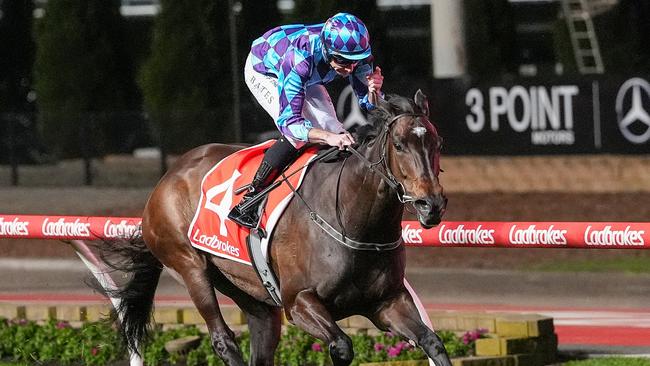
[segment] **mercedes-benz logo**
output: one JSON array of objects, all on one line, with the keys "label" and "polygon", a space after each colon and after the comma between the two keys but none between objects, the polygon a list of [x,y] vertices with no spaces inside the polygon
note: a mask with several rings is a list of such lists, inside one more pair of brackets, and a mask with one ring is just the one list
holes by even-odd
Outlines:
[{"label": "mercedes-benz logo", "polygon": [[[626,81],[619,90],[616,100],[616,110],[618,121],[619,129],[626,139],[635,144],[642,144],[647,142],[650,138],[650,116],[644,107],[644,101],[643,94],[645,94],[646,99],[650,99],[650,85],[646,80],[639,78],[633,78]],[[635,122],[639,128],[639,123],[644,125],[643,132],[640,134],[638,128],[632,128]],[[631,90],[631,100],[626,104],[627,96]]]},{"label": "mercedes-benz logo", "polygon": [[[343,125],[346,130],[356,125],[362,126],[368,123],[358,104],[358,100],[351,85],[347,85],[341,92],[337,101],[337,115],[342,118],[344,115]],[[349,104],[349,114],[345,117],[346,105],[347,101]]]}]

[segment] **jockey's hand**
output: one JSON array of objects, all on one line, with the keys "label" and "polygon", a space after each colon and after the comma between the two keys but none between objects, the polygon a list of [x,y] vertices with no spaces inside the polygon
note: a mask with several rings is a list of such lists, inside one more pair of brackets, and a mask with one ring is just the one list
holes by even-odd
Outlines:
[{"label": "jockey's hand", "polygon": [[318,128],[313,128],[309,130],[308,136],[309,142],[329,145],[330,146],[338,147],[340,150],[344,150],[346,146],[347,147],[355,143],[354,138],[346,131],[338,134],[331,132]]},{"label": "jockey's hand", "polygon": [[379,98],[384,78],[381,72],[380,67],[376,66],[374,71],[369,75],[366,76],[368,84],[368,90],[369,94],[375,93]]},{"label": "jockey's hand", "polygon": [[334,146],[339,148],[339,150],[345,150],[346,147],[354,144],[355,143],[354,139],[351,134],[346,131],[346,132],[338,134],[333,133],[329,133],[325,139],[325,143],[330,146]]}]

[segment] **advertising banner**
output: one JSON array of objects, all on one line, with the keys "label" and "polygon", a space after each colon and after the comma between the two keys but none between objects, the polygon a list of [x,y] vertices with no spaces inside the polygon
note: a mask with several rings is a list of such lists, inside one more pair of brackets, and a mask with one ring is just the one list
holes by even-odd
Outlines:
[{"label": "advertising banner", "polygon": [[412,246],[441,247],[490,247],[513,248],[572,248],[595,249],[646,249],[650,241],[650,224],[637,222],[462,222],[444,221],[436,227],[431,229],[423,229],[416,221],[403,221],[402,226],[402,236],[405,243]]},{"label": "advertising banner", "polygon": [[[638,222],[476,222],[444,221],[434,228],[425,229],[416,221],[402,221],[402,238],[405,245],[416,247],[442,247],[557,248],[602,249],[650,249],[650,224]],[[78,240],[100,240],[133,239],[141,236],[142,219],[133,217],[87,217],[65,216],[15,215],[0,215],[0,238]]]},{"label": "advertising banner", "polygon": [[140,236],[142,219],[131,217],[98,217],[76,216],[54,216],[32,215],[0,215],[0,238],[33,239],[85,240],[97,240],[130,239]]},{"label": "advertising banner", "polygon": [[[496,154],[501,155],[518,154],[576,154],[587,153],[640,154],[650,152],[650,89],[649,78],[636,77],[591,79],[586,77],[578,79],[523,79],[505,83],[465,86],[448,83],[439,90],[434,82],[434,117],[448,143],[448,153],[459,154]],[[444,93],[446,88],[457,89],[450,93]],[[437,108],[436,103],[443,104],[443,108]]]},{"label": "advertising banner", "polygon": [[[650,76],[617,77],[613,76],[583,77],[569,78],[520,78],[507,81],[473,84],[460,79],[434,80],[423,86],[421,80],[414,81],[402,80],[386,85],[385,91],[411,97],[418,87],[428,95],[432,114],[431,119],[437,126],[445,141],[444,153],[463,155],[525,155],[562,154],[644,154],[650,152]],[[365,117],[356,105],[354,95],[349,88],[343,88],[335,102],[340,119],[348,128],[365,123]]]}]

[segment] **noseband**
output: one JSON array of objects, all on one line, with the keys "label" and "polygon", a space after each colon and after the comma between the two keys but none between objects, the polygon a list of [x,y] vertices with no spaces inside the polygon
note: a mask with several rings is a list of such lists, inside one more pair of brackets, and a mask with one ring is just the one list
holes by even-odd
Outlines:
[{"label": "noseband", "polygon": [[[382,145],[381,155],[378,161],[374,162],[369,161],[366,157],[351,147],[346,148],[352,153],[362,160],[365,166],[381,177],[383,181],[391,187],[396,193],[399,201],[404,204],[417,201],[413,196],[407,195],[404,187],[402,183],[397,181],[388,164],[387,151],[388,139],[392,125],[399,119],[405,117],[419,118],[428,116],[421,113],[403,113],[395,116],[385,123],[382,133],[380,136],[380,142]],[[377,168],[378,165],[382,165],[384,172],[383,172]]]}]

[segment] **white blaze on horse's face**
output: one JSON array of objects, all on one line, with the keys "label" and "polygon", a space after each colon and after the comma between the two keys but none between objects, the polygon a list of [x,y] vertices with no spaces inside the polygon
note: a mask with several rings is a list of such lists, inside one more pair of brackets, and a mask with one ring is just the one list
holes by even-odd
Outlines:
[{"label": "white blaze on horse's face", "polygon": [[417,137],[421,138],[426,134],[427,130],[425,127],[419,126],[421,127],[415,127],[412,129],[412,133],[416,135]]},{"label": "white blaze on horse's face", "polygon": [[442,140],[433,125],[425,115],[406,115],[395,122],[391,131],[392,147],[391,171],[403,186],[406,194],[414,198],[413,205],[420,223],[424,228],[429,228],[439,223],[445,211],[447,199],[444,195],[442,186],[439,181],[438,177],[440,170],[439,161],[441,144]]},{"label": "white blaze on horse's face", "polygon": [[392,131],[393,145],[397,152],[395,155],[396,163],[396,170],[405,180],[404,185],[413,185],[411,193],[423,195],[428,195],[429,187],[430,184],[438,184],[437,181],[440,150],[438,142],[440,139],[435,128],[428,120],[425,116],[407,117],[398,120],[394,126]]}]

